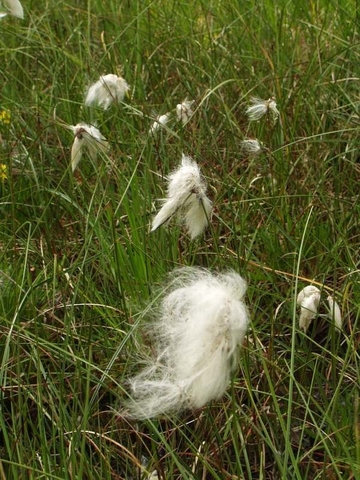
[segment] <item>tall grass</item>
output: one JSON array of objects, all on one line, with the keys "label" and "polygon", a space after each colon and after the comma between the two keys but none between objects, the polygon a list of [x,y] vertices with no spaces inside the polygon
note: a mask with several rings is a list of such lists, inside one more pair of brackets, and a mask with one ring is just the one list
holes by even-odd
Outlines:
[{"label": "tall grass", "polygon": [[[11,123],[0,121],[0,163],[6,166],[8,175],[0,184],[0,356],[0,479],[90,479],[147,478],[156,469],[159,478],[210,479],[354,479],[360,476],[359,340],[360,308],[359,255],[359,63],[356,1],[340,1],[219,1],[39,2],[24,1],[25,20],[5,17],[0,22],[0,110],[10,111]],[[125,421],[115,413],[125,395],[124,379],[135,370],[142,351],[149,348],[140,333],[138,315],[166,273],[179,265],[199,265],[217,270],[233,268],[247,278],[251,325],[238,370],[225,397],[200,411],[136,424]],[[192,242],[177,227],[149,233],[149,225],[167,186],[162,178],[179,164],[182,151],[196,159],[205,173],[214,205],[213,223],[202,239]],[[306,334],[298,330],[297,291],[313,282],[322,290],[322,299],[334,292],[344,319],[343,332],[336,332],[322,300],[318,316]],[[70,166],[71,133],[65,126],[81,121],[95,123],[112,146],[109,156],[100,155],[96,162],[84,157],[73,176]],[[131,94],[124,104],[105,111],[83,107],[84,89],[102,74],[121,72],[131,86]],[[156,115],[170,112],[185,98],[194,99],[195,114],[185,127],[174,121],[153,136],[147,134]],[[274,125],[264,120],[250,123],[244,112],[252,94],[266,99],[275,95],[281,119]],[[270,151],[253,160],[240,154],[240,141],[245,138],[258,138]]]}]

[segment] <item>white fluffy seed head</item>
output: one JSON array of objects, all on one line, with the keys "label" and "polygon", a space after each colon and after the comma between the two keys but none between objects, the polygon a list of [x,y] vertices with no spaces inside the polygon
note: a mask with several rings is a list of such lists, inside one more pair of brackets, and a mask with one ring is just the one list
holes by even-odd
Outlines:
[{"label": "white fluffy seed head", "polygon": [[240,146],[241,148],[241,152],[245,155],[249,157],[255,157],[262,153],[264,149],[260,143],[257,139],[246,139],[242,141],[241,140]]},{"label": "white fluffy seed head", "polygon": [[109,147],[108,143],[97,128],[83,123],[78,124],[70,127],[74,134],[74,140],[71,151],[71,161],[72,171],[74,171],[82,157],[84,149],[86,149],[91,159],[95,160],[99,151],[105,153],[108,151]]},{"label": "white fluffy seed head", "polygon": [[301,308],[300,316],[299,321],[299,327],[306,333],[307,330],[311,322],[317,314],[318,309],[320,301],[320,297],[321,293],[317,287],[313,286],[308,286],[299,292],[297,299],[297,303]]},{"label": "white fluffy seed head", "polygon": [[330,313],[329,311],[329,316],[334,322],[337,329],[340,330],[342,329],[343,321],[340,308],[338,304],[334,298],[330,295],[327,297],[327,301],[329,306]]},{"label": "white fluffy seed head", "polygon": [[4,5],[6,9],[4,12],[0,12],[0,18],[5,16],[8,14],[23,19],[24,15],[23,8],[19,0],[2,0],[2,4]]},{"label": "white fluffy seed head", "polygon": [[171,118],[171,114],[169,113],[168,113],[161,115],[157,116],[152,125],[150,128],[149,133],[153,134],[153,133],[157,132],[160,128],[164,126],[169,122]]},{"label": "white fluffy seed head", "polygon": [[194,102],[194,100],[189,100],[185,99],[184,101],[176,106],[176,114],[178,121],[182,122],[184,126],[190,119],[193,114],[192,106]]},{"label": "white fluffy seed head", "polygon": [[87,92],[85,100],[85,105],[89,106],[96,105],[106,110],[114,103],[121,103],[130,88],[125,79],[114,74],[108,74],[104,76],[100,76],[99,80],[90,86]]},{"label": "white fluffy seed head", "polygon": [[167,198],[163,200],[163,206],[155,217],[152,223],[152,232],[169,221],[175,215],[180,223],[184,223],[192,239],[193,239],[202,233],[207,226],[212,213],[212,204],[206,195],[206,183],[200,172],[200,169],[196,162],[189,157],[183,154],[181,165],[168,178]]},{"label": "white fluffy seed head", "polygon": [[195,198],[191,197],[185,206],[184,215],[184,223],[188,232],[190,234],[191,240],[201,235],[207,226],[211,217],[212,209],[212,202],[205,195]]},{"label": "white fluffy seed head", "polygon": [[237,350],[244,340],[248,324],[248,312],[243,300],[246,289],[246,282],[235,272],[216,275],[204,269],[189,267],[175,270],[169,280],[168,286],[160,298],[160,304],[154,307],[155,317],[149,328],[150,335],[154,340],[155,358],[149,360],[149,365],[138,375],[130,381],[133,399],[126,403],[123,415],[133,418],[143,419],[191,408],[201,408],[209,402],[222,396],[229,384],[230,376],[235,364]]},{"label": "white fluffy seed head", "polygon": [[279,113],[275,99],[272,97],[267,100],[262,99],[257,97],[251,97],[250,99],[251,105],[247,108],[246,113],[248,116],[250,121],[257,121],[261,119],[265,115],[271,114],[274,123],[278,119]]}]

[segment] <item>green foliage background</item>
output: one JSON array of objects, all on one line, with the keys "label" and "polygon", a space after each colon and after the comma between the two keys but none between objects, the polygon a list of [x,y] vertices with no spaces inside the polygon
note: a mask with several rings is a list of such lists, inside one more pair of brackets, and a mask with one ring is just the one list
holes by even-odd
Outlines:
[{"label": "green foliage background", "polygon": [[[23,1],[25,20],[7,17],[0,20],[0,111],[10,111],[11,122],[0,121],[0,161],[8,176],[0,182],[0,479],[146,479],[156,469],[160,479],[356,479],[360,476],[359,345],[359,226],[359,49],[357,1],[205,0],[67,1]],[[232,268],[247,278],[251,326],[234,381],[223,399],[198,412],[131,425],[115,413],[124,397],[124,379],[137,368],[137,357],[149,348],[141,337],[139,313],[168,272],[178,265],[197,265],[217,270]],[[193,242],[177,227],[149,233],[149,224],[167,188],[163,177],[179,165],[182,151],[197,160],[206,178],[214,205],[213,223],[203,237]],[[95,123],[111,145],[110,156],[99,156],[96,162],[84,157],[73,176],[70,166],[71,133],[67,126],[82,122]],[[131,93],[124,103],[105,111],[83,106],[85,88],[106,73],[121,73],[131,86]],[[309,283],[321,287],[323,300],[318,315],[306,335],[298,330],[297,292]],[[171,112],[184,98],[195,100],[193,117],[185,127],[174,121],[154,136],[147,133],[156,115]],[[274,95],[281,114],[275,126],[266,120],[250,123],[244,112],[252,95],[267,99]],[[341,308],[345,328],[340,334],[327,316],[325,297],[333,293]],[[258,138],[270,151],[253,160],[241,154],[240,143],[244,138]]]}]

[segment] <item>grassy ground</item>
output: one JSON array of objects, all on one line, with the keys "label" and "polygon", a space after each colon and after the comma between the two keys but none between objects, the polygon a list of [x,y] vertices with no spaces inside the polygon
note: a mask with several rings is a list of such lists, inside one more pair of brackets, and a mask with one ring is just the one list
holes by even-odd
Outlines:
[{"label": "grassy ground", "polygon": [[[164,0],[83,2],[24,1],[25,20],[7,17],[0,21],[0,161],[3,174],[0,183],[0,356],[0,479],[146,479],[155,470],[162,479],[355,479],[360,477],[359,333],[360,329],[359,234],[359,47],[355,1],[187,1]],[[115,413],[124,395],[123,379],[136,368],[136,359],[144,347],[137,325],[142,308],[166,273],[179,265],[198,265],[218,270],[233,268],[247,278],[251,326],[233,382],[224,398],[199,411],[173,418],[137,423],[126,422]],[[182,151],[197,160],[206,176],[215,211],[211,227],[201,239],[192,242],[177,228],[149,233],[149,225],[166,187],[162,177],[179,164]],[[63,124],[74,125],[80,121],[95,123],[111,145],[110,156],[99,156],[96,162],[84,157],[74,175],[70,168],[71,133]],[[83,107],[85,87],[106,73],[122,73],[132,88],[123,105],[104,111]],[[298,329],[297,291],[312,283],[323,290],[320,314],[305,334]],[[167,113],[186,97],[194,101],[195,114],[185,127],[174,121],[154,136],[147,134],[155,115]],[[250,123],[244,113],[252,94],[266,99],[275,95],[281,118],[275,125],[265,120]],[[345,322],[340,334],[325,314],[327,293],[335,294]],[[241,154],[239,146],[243,138],[257,138],[271,151],[252,160]]]}]

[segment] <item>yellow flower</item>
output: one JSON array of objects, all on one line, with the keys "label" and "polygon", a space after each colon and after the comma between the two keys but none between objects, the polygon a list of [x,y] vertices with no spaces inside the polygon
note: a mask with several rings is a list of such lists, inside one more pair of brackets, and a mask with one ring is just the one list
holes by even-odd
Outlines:
[{"label": "yellow flower", "polygon": [[11,114],[9,110],[3,109],[0,113],[0,123],[6,124],[10,124],[11,120]]},{"label": "yellow flower", "polygon": [[5,164],[1,164],[0,162],[0,179],[3,183],[8,177],[8,175],[7,166]]}]

